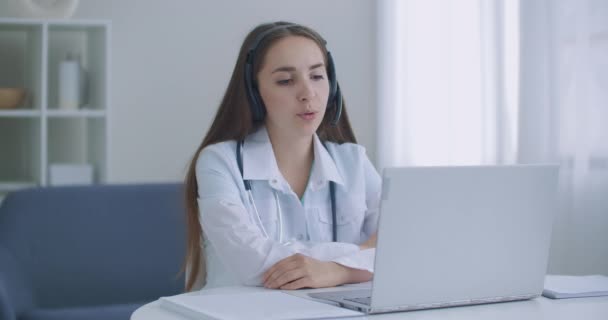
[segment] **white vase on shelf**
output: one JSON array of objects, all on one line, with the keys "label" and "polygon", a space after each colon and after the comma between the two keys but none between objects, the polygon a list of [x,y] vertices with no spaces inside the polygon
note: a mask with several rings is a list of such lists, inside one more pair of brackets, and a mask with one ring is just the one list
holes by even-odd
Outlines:
[{"label": "white vase on shelf", "polygon": [[68,110],[75,110],[79,108],[84,104],[85,92],[86,75],[80,61],[80,56],[68,52],[64,60],[61,61],[59,65],[59,77],[58,81],[59,87],[59,106],[58,104],[59,109]]}]

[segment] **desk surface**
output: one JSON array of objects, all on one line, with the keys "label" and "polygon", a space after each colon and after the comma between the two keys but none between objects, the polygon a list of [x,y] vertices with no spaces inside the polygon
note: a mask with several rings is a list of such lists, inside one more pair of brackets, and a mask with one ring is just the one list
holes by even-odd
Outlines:
[{"label": "desk surface", "polygon": [[[608,319],[608,297],[603,297],[568,299],[554,300],[541,297],[535,299],[524,301],[489,304],[405,312],[384,314],[363,317],[359,317],[355,319],[365,319],[369,318],[387,320],[405,319],[428,320],[444,319],[449,320],[465,320],[483,319],[504,320],[508,319],[527,320],[537,320],[541,319],[552,320],[569,319],[604,320]],[[189,319],[162,308],[157,300],[141,307],[132,314],[131,320],[186,320]],[[268,290],[260,287],[227,287],[192,293],[188,295],[257,291]],[[323,291],[328,289],[311,289],[309,290],[283,291],[298,296],[305,296],[309,293]],[[352,287],[341,287],[345,290],[352,289]]]}]

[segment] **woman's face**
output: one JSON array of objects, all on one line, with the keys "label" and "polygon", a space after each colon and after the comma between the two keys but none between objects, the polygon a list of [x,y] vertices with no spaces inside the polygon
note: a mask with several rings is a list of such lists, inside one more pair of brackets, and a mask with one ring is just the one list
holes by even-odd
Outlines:
[{"label": "woman's face", "polygon": [[269,131],[285,136],[294,137],[311,137],[316,131],[324,116],[327,104],[329,92],[329,86],[323,53],[317,44],[311,39],[300,36],[288,36],[278,41],[269,48],[264,59],[262,67],[257,75],[258,86],[260,94],[265,104],[267,113],[265,123]]}]

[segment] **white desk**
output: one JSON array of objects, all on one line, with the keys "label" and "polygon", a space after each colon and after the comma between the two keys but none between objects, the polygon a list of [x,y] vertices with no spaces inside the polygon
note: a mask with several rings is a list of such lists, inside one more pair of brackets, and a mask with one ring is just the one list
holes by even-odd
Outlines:
[{"label": "white desk", "polygon": [[[426,320],[461,320],[489,319],[496,320],[537,320],[541,319],[550,320],[569,320],[574,319],[597,320],[608,320],[608,297],[585,298],[554,300],[540,297],[535,299],[523,301],[480,305],[416,311],[384,314],[355,318],[359,319],[365,319],[369,318],[383,320],[407,319]],[[188,320],[188,319],[170,311],[161,308],[157,300],[141,307],[132,314],[131,320]],[[255,287],[227,287],[187,294],[205,294],[256,291],[262,291],[267,289]],[[327,289],[311,289],[309,290],[284,291],[299,296],[304,296],[308,293],[322,291]],[[343,289],[353,289],[347,287]]]}]

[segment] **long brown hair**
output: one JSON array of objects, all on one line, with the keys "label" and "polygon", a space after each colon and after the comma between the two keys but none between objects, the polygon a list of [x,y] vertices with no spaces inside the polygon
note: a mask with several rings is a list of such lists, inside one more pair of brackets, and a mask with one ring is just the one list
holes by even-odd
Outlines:
[{"label": "long brown hair", "polygon": [[[241,140],[261,126],[264,122],[254,122],[247,97],[244,77],[244,73],[247,54],[253,42],[259,34],[279,25],[291,25],[284,28],[278,28],[265,36],[256,49],[256,54],[253,61],[253,74],[257,75],[262,66],[266,53],[271,46],[279,40],[288,36],[302,36],[315,41],[324,54],[326,64],[327,66],[327,50],[323,38],[313,30],[307,27],[286,22],[276,22],[256,26],[246,37],[240,49],[237,61],[227,88],[213,122],[209,130],[191,160],[185,180],[185,200],[187,231],[187,247],[185,259],[182,271],[189,270],[186,281],[186,291],[191,291],[198,277],[206,278],[204,255],[201,244],[203,235],[199,218],[198,197],[198,186],[196,176],[196,164],[200,153],[206,146],[220,142],[232,140]],[[343,101],[341,117],[337,125],[333,127],[330,123],[334,116],[337,109],[335,105],[328,109],[316,133],[322,141],[330,141],[338,143],[350,142],[357,143],[349,121],[344,101]],[[203,274],[198,275],[201,269]]]}]

